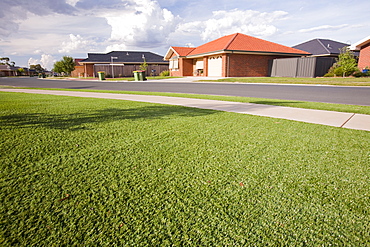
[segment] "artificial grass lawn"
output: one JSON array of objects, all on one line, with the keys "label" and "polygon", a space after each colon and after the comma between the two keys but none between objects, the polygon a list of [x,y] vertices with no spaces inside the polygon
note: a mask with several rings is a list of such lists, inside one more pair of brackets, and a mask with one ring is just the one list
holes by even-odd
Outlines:
[{"label": "artificial grass lawn", "polygon": [[313,84],[328,85],[351,86],[370,86],[370,77],[362,77],[358,78],[352,77],[332,77],[310,78],[302,78],[280,77],[235,77],[233,78],[228,78],[213,80],[211,81],[220,82],[229,82],[252,83],[267,83],[290,84]]},{"label": "artificial grass lawn", "polygon": [[370,132],[353,130],[217,111],[126,101],[12,93],[2,93],[0,95],[0,119],[1,209],[0,245],[5,246],[18,245],[81,246],[185,246],[245,246],[320,246],[365,246],[370,244],[369,184]]}]

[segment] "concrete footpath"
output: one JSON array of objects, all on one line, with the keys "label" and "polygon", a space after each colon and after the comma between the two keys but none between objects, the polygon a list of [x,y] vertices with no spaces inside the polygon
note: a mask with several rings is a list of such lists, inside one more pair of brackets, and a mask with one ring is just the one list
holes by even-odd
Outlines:
[{"label": "concrete footpath", "polygon": [[54,95],[81,97],[111,99],[135,101],[172,105],[215,110],[260,116],[285,119],[309,123],[325,125],[344,128],[370,131],[370,115],[317,110],[306,109],[290,107],[277,106],[257,104],[222,101],[173,97],[162,96],[140,95],[105,93],[70,91],[39,90],[35,89],[0,89],[0,91],[9,92],[17,92]]}]

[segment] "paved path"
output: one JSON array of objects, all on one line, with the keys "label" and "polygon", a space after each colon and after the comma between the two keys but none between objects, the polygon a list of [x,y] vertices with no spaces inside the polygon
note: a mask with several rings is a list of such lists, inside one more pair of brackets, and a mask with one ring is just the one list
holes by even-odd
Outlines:
[{"label": "paved path", "polygon": [[121,94],[87,92],[73,91],[35,90],[37,89],[0,89],[0,91],[9,92],[17,92],[68,96],[111,99],[124,100],[144,102],[164,104],[198,108],[224,111],[245,114],[285,119],[310,123],[353,129],[370,131],[370,115],[317,110],[306,109],[290,107],[275,106],[258,104],[210,100],[160,96]]}]

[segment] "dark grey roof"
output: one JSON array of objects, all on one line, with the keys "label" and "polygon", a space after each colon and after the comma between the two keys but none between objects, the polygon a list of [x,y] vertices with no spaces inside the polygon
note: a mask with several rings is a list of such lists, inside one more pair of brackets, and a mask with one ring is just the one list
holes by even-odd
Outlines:
[{"label": "dark grey roof", "polygon": [[4,65],[0,65],[0,70],[5,71],[15,71],[21,67],[18,66]]},{"label": "dark grey roof", "polygon": [[301,50],[311,53],[314,56],[326,55],[337,56],[340,54],[340,49],[344,47],[349,46],[349,44],[347,44],[327,39],[314,39],[297,45],[292,47]]},{"label": "dark grey roof", "polygon": [[157,63],[168,63],[168,61],[164,61],[162,56],[155,54],[151,52],[133,51],[111,51],[113,52],[105,53],[106,54],[100,53],[88,53],[88,58],[81,61],[79,62],[82,63],[111,63],[111,57],[115,57],[118,59],[113,59],[114,64],[115,63],[142,63],[144,62],[143,55],[145,58],[146,62],[150,64]]}]

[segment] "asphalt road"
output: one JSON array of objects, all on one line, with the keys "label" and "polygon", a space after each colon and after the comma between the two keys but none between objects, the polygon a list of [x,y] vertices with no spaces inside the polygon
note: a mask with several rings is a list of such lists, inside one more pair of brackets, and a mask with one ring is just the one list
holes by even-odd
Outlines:
[{"label": "asphalt road", "polygon": [[17,86],[40,88],[57,88],[80,89],[105,90],[145,91],[156,92],[190,93],[195,94],[221,95],[251,97],[274,99],[305,101],[346,104],[370,106],[370,87],[349,87],[331,86],[309,85],[255,84],[228,83],[176,82],[151,82],[153,81],[137,82],[79,81],[73,80],[53,80],[33,78],[26,77],[22,78],[0,78],[0,85]]}]

